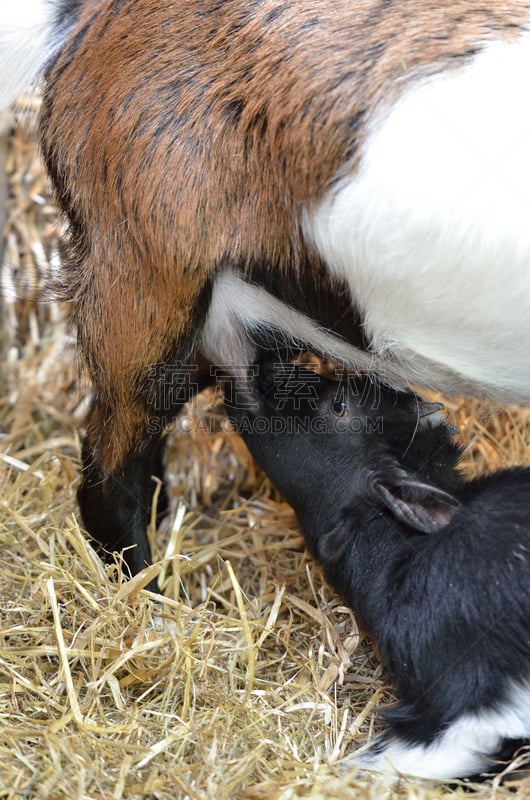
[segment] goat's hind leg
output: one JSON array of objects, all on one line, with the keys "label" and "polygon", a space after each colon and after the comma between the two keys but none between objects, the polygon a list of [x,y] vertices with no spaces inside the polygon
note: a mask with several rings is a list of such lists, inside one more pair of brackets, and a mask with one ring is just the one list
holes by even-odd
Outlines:
[{"label": "goat's hind leg", "polygon": [[[124,561],[133,576],[152,561],[147,535],[153,491],[152,473],[161,467],[161,440],[165,429],[182,407],[210,378],[204,366],[195,364],[196,345],[207,308],[208,286],[178,305],[180,280],[175,276],[171,285],[164,285],[162,273],[158,279],[156,296],[152,294],[150,285],[141,286],[141,277],[150,272],[136,268],[136,282],[125,283],[123,277],[111,293],[107,285],[97,286],[103,270],[85,265],[86,274],[92,277],[91,289],[78,294],[81,300],[74,308],[74,316],[78,323],[80,344],[95,386],[94,400],[87,422],[87,431],[83,447],[83,467],[78,499],[84,525],[95,541],[107,552],[124,551]],[[151,581],[148,588],[157,592],[157,581]]]},{"label": "goat's hind leg", "polygon": [[[147,534],[151,494],[150,487],[153,457],[158,440],[152,439],[125,455],[121,464],[113,468],[106,468],[101,462],[98,449],[88,434],[83,443],[83,459],[82,480],[78,493],[78,500],[84,526],[101,549],[103,555],[123,551],[123,558],[129,572],[132,576],[151,563],[151,555]],[[95,405],[90,416],[109,416],[109,411],[102,411]],[[152,591],[158,591],[157,581],[152,580],[147,587]]]},{"label": "goat's hind leg", "polygon": [[[108,553],[124,551],[124,561],[132,576],[151,563],[151,554],[147,534],[154,489],[153,477],[161,477],[162,466],[163,435],[165,427],[189,399],[208,382],[208,376],[198,373],[195,365],[190,366],[190,375],[198,376],[196,380],[186,382],[182,380],[179,387],[171,386],[171,391],[178,396],[169,406],[152,398],[150,403],[131,401],[125,410],[122,402],[119,411],[97,394],[89,416],[88,429],[84,442],[82,480],[78,493],[78,499],[83,521],[87,530],[104,551]],[[153,579],[147,588],[157,592],[157,583]],[[127,416],[127,427],[121,422],[124,411]],[[146,380],[151,380],[147,371]]]}]

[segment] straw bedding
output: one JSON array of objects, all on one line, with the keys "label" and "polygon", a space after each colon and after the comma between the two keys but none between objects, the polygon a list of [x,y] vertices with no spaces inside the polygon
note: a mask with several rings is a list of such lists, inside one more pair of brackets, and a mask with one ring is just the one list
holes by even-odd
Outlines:
[{"label": "straw bedding", "polygon": [[[90,389],[76,368],[75,337],[65,321],[65,308],[38,298],[45,278],[60,265],[60,225],[36,151],[32,129],[36,100],[12,137],[8,167],[10,194],[3,286],[2,346],[5,355],[1,378],[0,422],[0,798],[106,798],[289,800],[293,798],[411,798],[468,797],[468,790],[405,781],[394,790],[371,777],[357,778],[348,765],[350,754],[379,728],[375,711],[395,699],[370,640],[358,628],[353,614],[325,584],[318,568],[305,553],[293,513],[256,468],[238,437],[225,430],[219,397],[212,391],[201,396],[171,433],[168,461],[172,517],[152,539],[156,559],[162,559],[166,599],[161,603],[141,589],[153,574],[147,571],[129,583],[121,581],[120,563],[104,567],[81,531],[75,499],[80,437]],[[499,412],[479,402],[449,402],[446,409],[468,446],[464,463],[469,476],[529,460],[530,411],[514,408]],[[517,781],[513,769],[529,758],[523,753],[501,786],[497,779],[476,788],[476,798],[530,797],[530,780]]]}]

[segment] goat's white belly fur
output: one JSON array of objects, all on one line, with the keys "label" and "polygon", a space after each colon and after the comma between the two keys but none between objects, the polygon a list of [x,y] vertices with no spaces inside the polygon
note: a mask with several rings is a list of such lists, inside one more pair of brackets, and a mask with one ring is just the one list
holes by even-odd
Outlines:
[{"label": "goat's white belly fur", "polygon": [[530,102],[530,34],[515,42],[491,45],[464,68],[417,83],[371,129],[357,173],[342,179],[305,221],[305,234],[314,241],[333,274],[347,282],[364,322],[375,355],[393,355],[409,380],[449,391],[462,389],[482,392],[501,400],[530,401]]}]

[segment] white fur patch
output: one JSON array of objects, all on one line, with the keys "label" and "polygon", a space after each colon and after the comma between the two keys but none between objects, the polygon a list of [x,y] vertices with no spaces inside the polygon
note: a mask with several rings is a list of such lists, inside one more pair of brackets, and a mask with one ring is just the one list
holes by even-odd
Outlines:
[{"label": "white fur patch", "polygon": [[530,132],[530,34],[515,42],[491,44],[464,67],[418,82],[371,128],[357,173],[341,181],[313,213],[308,213],[304,228],[335,275],[350,284],[352,296],[360,310],[375,354],[396,358],[405,380],[451,392],[472,390],[500,400],[530,402]]},{"label": "white fur patch", "polygon": [[368,354],[362,353],[309,318],[276,298],[261,287],[244,281],[237,273],[227,270],[215,280],[209,312],[201,343],[201,351],[212,363],[227,366],[246,366],[255,360],[255,346],[252,340],[252,331],[259,332],[260,328],[268,330],[275,328],[282,332],[282,343],[299,340],[304,342],[315,351],[332,356],[336,361],[367,370],[374,370],[373,358]]},{"label": "white fur patch", "polygon": [[36,78],[53,52],[54,21],[55,5],[54,0],[3,0],[0,15],[0,110],[7,108],[21,91]]},{"label": "white fur patch", "polygon": [[497,709],[474,714],[465,714],[448,727],[446,731],[429,746],[409,745],[396,739],[392,740],[382,752],[372,755],[369,750],[359,755],[356,762],[364,769],[384,774],[388,778],[394,778],[398,775],[408,775],[425,779],[448,780],[459,778],[486,771],[495,771],[495,764],[491,761],[505,738],[520,739],[530,738],[530,686],[526,684],[514,684],[510,690],[508,700]]}]

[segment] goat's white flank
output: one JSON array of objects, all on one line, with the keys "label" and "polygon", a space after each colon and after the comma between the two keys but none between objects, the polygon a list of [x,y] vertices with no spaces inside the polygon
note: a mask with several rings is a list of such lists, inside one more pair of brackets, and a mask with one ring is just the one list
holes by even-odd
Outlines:
[{"label": "goat's white flank", "polygon": [[305,227],[333,274],[347,282],[364,321],[375,355],[393,354],[410,380],[451,392],[459,388],[457,376],[465,376],[475,388],[501,400],[530,401],[530,392],[530,200],[530,34],[514,42],[490,44],[468,64],[414,84],[391,109],[383,110],[366,141],[359,169],[336,186],[313,212],[308,212]]}]

